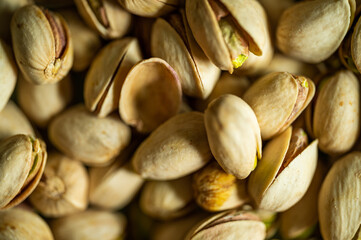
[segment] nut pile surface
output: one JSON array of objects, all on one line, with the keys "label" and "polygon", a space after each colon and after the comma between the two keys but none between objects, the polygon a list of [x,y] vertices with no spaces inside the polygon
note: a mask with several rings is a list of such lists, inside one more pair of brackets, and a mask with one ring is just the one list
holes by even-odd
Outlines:
[{"label": "nut pile surface", "polygon": [[279,240],[283,239],[328,240],[361,240],[361,146],[360,135],[361,25],[361,1],[354,0],[21,0],[0,0],[0,240],[117,240],[122,239],[183,240]]}]

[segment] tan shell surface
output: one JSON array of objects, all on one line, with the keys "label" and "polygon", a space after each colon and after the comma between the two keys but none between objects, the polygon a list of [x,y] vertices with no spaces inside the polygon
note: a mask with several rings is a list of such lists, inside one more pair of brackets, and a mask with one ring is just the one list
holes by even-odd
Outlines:
[{"label": "tan shell surface", "polygon": [[361,219],[361,152],[352,152],[343,157],[335,162],[331,169],[328,173],[322,185],[318,201],[318,209],[321,233],[325,240],[336,239],[353,239],[353,238],[360,227]]},{"label": "tan shell surface", "polygon": [[194,172],[204,166],[211,158],[211,152],[208,143],[204,123],[203,114],[198,112],[189,112],[174,116],[156,129],[151,134],[137,149],[132,159],[132,163],[134,168],[143,178],[147,178],[155,180],[169,180],[182,177]]},{"label": "tan shell surface", "polygon": [[182,0],[118,0],[119,3],[128,11],[136,15],[146,17],[158,17],[166,14],[177,9],[178,5],[180,5],[181,1]]},{"label": "tan shell surface", "polygon": [[79,160],[89,166],[103,166],[109,164],[115,156],[117,156],[123,148],[127,146],[130,141],[131,135],[130,128],[126,125],[115,115],[110,116],[106,118],[98,118],[94,115],[88,112],[83,105],[77,105],[66,110],[56,117],[49,125],[48,134],[51,141],[55,146],[69,157]]},{"label": "tan shell surface", "polygon": [[361,18],[359,18],[355,26],[352,34],[351,45],[351,55],[354,63],[358,71],[361,72],[361,53],[360,55],[361,47]]},{"label": "tan shell surface", "polygon": [[221,96],[210,103],[205,112],[205,124],[209,143],[213,156],[226,172],[234,175],[239,179],[244,179],[253,171],[256,157],[261,158],[262,154],[262,144],[260,128],[258,124],[256,116],[250,106],[240,98],[229,94]]}]

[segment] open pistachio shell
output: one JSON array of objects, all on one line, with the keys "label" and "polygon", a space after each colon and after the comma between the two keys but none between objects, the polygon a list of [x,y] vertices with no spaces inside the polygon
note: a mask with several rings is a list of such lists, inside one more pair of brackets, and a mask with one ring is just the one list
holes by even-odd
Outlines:
[{"label": "open pistachio shell", "polygon": [[13,101],[9,101],[5,107],[0,113],[0,140],[6,138],[10,137],[17,134],[24,134],[32,136],[36,136],[34,130],[29,121],[22,111],[16,105]]},{"label": "open pistachio shell", "polygon": [[4,209],[13,207],[19,204],[27,198],[34,190],[38,184],[43,173],[47,159],[47,155],[44,142],[38,139],[34,139],[26,135],[20,135],[15,135],[0,142],[0,176],[4,176],[0,184],[0,209]]},{"label": "open pistachio shell", "polygon": [[209,95],[218,79],[220,72],[220,70],[210,61],[196,42],[192,34],[183,11],[181,11],[181,14],[174,14],[168,17],[168,21],[160,18],[156,20],[153,26],[151,36],[151,51],[153,56],[159,57],[165,60],[173,67],[180,77],[183,92],[187,95],[199,98],[205,98]]},{"label": "open pistachio shell", "polygon": [[127,222],[125,216],[121,213],[114,213],[105,211],[95,210],[89,210],[82,212],[78,213],[68,216],[56,219],[50,222],[50,226],[56,240],[77,240],[81,239],[92,240],[100,240],[98,239],[106,240],[123,239],[125,234],[126,222]]},{"label": "open pistachio shell", "polygon": [[325,240],[338,239],[359,239],[356,235],[361,225],[361,154],[360,152],[352,152],[335,162],[331,169],[328,173],[322,185],[318,201],[318,210],[320,223],[320,227],[322,235]]},{"label": "open pistachio shell", "polygon": [[56,83],[52,84],[40,85],[36,85],[25,80],[22,75],[19,78],[19,82],[17,86],[17,95],[18,103],[30,120],[40,127],[45,128],[53,117],[65,109],[72,99],[73,95],[72,90],[72,83],[69,75],[62,80]]},{"label": "open pistachio shell", "polygon": [[208,144],[204,122],[204,117],[202,113],[196,112],[189,112],[174,116],[156,129],[151,134],[137,149],[132,159],[132,163],[135,169],[142,177],[157,180],[168,180],[180,178],[198,170],[206,164],[211,158],[211,152]]},{"label": "open pistachio shell", "polygon": [[123,36],[129,31],[131,24],[132,19],[131,14],[124,10],[119,4],[116,0],[74,0],[79,13],[88,25],[98,32],[103,38],[108,39],[112,39],[119,38]]},{"label": "open pistachio shell", "polygon": [[0,211],[0,239],[5,240],[31,240],[35,239],[48,240],[54,240],[51,230],[45,221],[39,216],[37,214],[27,210],[19,209],[8,209],[10,210]]},{"label": "open pistachio shell", "polygon": [[169,64],[160,58],[150,58],[135,65],[129,72],[124,82],[121,92],[119,103],[119,111],[122,118],[126,123],[136,128],[140,132],[150,132],[177,113],[179,109],[182,99],[181,85],[177,74]]},{"label": "open pistachio shell", "polygon": [[351,6],[348,0],[331,1],[326,0],[310,1],[304,1],[296,4],[284,11],[279,21],[276,34],[277,38],[277,44],[280,50],[287,55],[291,56],[305,62],[312,63],[319,63],[327,58],[336,51],[346,34],[349,27],[354,10]]},{"label": "open pistachio shell", "polygon": [[218,164],[216,161],[212,161],[212,162],[198,172],[194,174],[193,179],[193,184],[192,184],[197,204],[203,208],[208,211],[221,211],[238,207],[250,200],[246,191],[246,185],[245,181],[239,181],[231,174],[226,173]]},{"label": "open pistachio shell", "polygon": [[361,49],[361,18],[358,19],[353,31],[351,41],[351,54],[353,61],[354,64],[359,72],[361,72],[361,53],[360,55]]},{"label": "open pistachio shell", "polygon": [[272,211],[285,211],[298,202],[306,192],[312,180],[317,164],[317,139],[308,145],[306,136],[302,129],[298,129],[293,131],[291,126],[285,131],[273,139],[267,144],[263,152],[263,156],[254,172],[252,173],[248,182],[248,191],[253,198],[260,209]]},{"label": "open pistachio shell", "polygon": [[118,155],[130,142],[131,134],[130,128],[125,124],[115,115],[110,116],[106,118],[98,118],[94,115],[88,112],[83,105],[77,105],[68,109],[53,119],[48,128],[48,134],[51,141],[55,146],[69,157],[79,160],[89,166],[102,166],[110,164],[114,157]]},{"label": "open pistachio shell", "polygon": [[0,39],[0,90],[1,88],[0,95],[0,112],[1,112],[7,103],[15,87],[18,72],[17,69],[11,50],[4,41]]},{"label": "open pistachio shell", "polygon": [[244,95],[244,99],[250,106],[256,115],[261,131],[262,139],[265,140],[269,139],[285,130],[301,113],[305,109],[312,99],[315,93],[315,86],[312,80],[302,76],[298,76],[285,72],[275,72],[266,75],[257,80],[246,92]]},{"label": "open pistachio shell", "polygon": [[35,5],[28,5],[17,10],[12,18],[11,25],[12,40],[16,61],[22,73],[27,80],[35,84],[43,84],[54,83],[64,78],[68,73],[72,66],[73,60],[73,45],[69,30],[66,22],[60,15],[45,9],[39,7]]},{"label": "open pistachio shell", "polygon": [[244,179],[253,171],[257,164],[257,158],[262,158],[262,144],[260,128],[258,124],[256,116],[250,106],[239,97],[229,94],[225,94],[216,99],[211,102],[205,112],[205,126],[210,147],[213,155],[217,161],[227,173],[233,174],[237,179]]},{"label": "open pistachio shell", "polygon": [[104,117],[113,111],[118,108],[121,89],[127,74],[133,65],[140,61],[142,59],[138,41],[134,38],[126,38],[119,40],[115,40],[103,48],[98,54],[94,60],[86,76],[84,87],[84,98],[85,104],[88,110],[96,113],[100,117]]},{"label": "open pistachio shell", "polygon": [[32,205],[43,215],[47,217],[59,217],[69,215],[86,209],[88,201],[88,177],[86,169],[81,163],[58,153],[49,154],[48,161],[43,175],[37,187],[29,198]]},{"label": "open pistachio shell", "polygon": [[189,232],[185,240],[219,239],[225,240],[240,239],[249,239],[258,240],[265,239],[266,233],[266,228],[263,222],[254,214],[249,212],[241,211],[235,211],[233,210],[220,213],[202,221]]},{"label": "open pistachio shell", "polygon": [[177,9],[181,2],[181,0],[161,0],[163,1],[155,0],[118,0],[119,2],[125,9],[133,14],[145,17],[158,17],[166,14]]}]

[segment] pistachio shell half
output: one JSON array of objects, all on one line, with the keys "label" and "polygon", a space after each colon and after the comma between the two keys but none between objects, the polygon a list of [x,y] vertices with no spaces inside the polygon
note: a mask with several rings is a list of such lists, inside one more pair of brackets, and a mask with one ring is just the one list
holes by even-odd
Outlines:
[{"label": "pistachio shell half", "polygon": [[124,82],[121,92],[119,103],[119,111],[121,116],[125,123],[135,127],[140,132],[150,132],[152,131],[164,122],[176,114],[179,110],[182,99],[182,93],[180,81],[177,74],[167,62],[159,58],[150,58],[135,65],[129,72]]},{"label": "pistachio shell half", "polygon": [[272,211],[285,211],[298,202],[306,192],[312,180],[317,164],[317,140],[315,140],[308,146],[307,134],[301,129],[292,130],[291,126],[285,131],[273,139],[267,144],[263,152],[263,156],[254,172],[252,173],[248,182],[248,191],[253,198],[260,209]]},{"label": "pistachio shell half", "polygon": [[163,1],[155,0],[118,0],[119,2],[124,8],[125,9],[133,14],[145,17],[156,17],[167,14],[168,13],[177,9],[181,2],[181,0],[161,0]]},{"label": "pistachio shell half", "polygon": [[35,84],[43,84],[54,83],[62,79],[67,75],[73,64],[73,44],[67,24],[63,18],[58,14],[34,5],[28,5],[19,9],[15,12],[11,22],[11,28],[12,40],[16,61],[25,79]]},{"label": "pistachio shell half", "polygon": [[0,176],[3,176],[2,181],[0,183],[0,209],[4,209],[13,207],[19,204],[27,198],[35,189],[39,182],[44,170],[47,158],[45,143],[39,139],[34,139],[26,135],[15,135],[0,142]]}]

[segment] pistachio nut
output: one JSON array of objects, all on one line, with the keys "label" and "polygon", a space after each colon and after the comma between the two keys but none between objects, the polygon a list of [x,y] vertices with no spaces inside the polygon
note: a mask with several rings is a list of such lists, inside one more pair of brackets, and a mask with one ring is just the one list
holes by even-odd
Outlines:
[{"label": "pistachio nut", "polygon": [[298,76],[285,72],[275,72],[266,75],[258,79],[246,92],[243,97],[243,98],[253,110],[256,115],[261,131],[262,140],[267,140],[284,131],[301,113],[311,101],[315,93],[315,86],[312,80],[302,76]]},{"label": "pistachio nut", "polygon": [[123,36],[129,31],[131,24],[132,19],[131,14],[125,11],[119,4],[116,0],[74,0],[79,13],[88,25],[99,33],[103,38],[108,39],[112,39],[119,38]]},{"label": "pistachio nut", "polygon": [[207,56],[211,59],[213,63],[223,70],[226,70],[232,73],[234,69],[240,67],[249,56],[249,51],[258,56],[263,55],[266,45],[270,46],[270,38],[268,28],[267,16],[264,10],[258,1],[252,0],[187,0],[185,9],[188,21],[194,37]]},{"label": "pistachio nut", "polygon": [[353,66],[354,66],[357,68],[358,72],[361,72],[361,55],[359,54],[361,50],[361,20],[360,16],[353,30],[353,31],[351,39],[350,48],[350,54],[351,52]]},{"label": "pistachio nut", "polygon": [[114,157],[118,155],[130,142],[131,134],[130,128],[126,125],[115,115],[110,116],[106,118],[98,118],[94,115],[88,112],[83,105],[77,105],[68,109],[53,119],[48,128],[48,133],[50,140],[55,146],[69,157],[79,160],[89,166],[102,166],[110,164]]},{"label": "pistachio nut", "polygon": [[68,73],[72,66],[73,60],[73,46],[68,27],[66,22],[60,15],[46,9],[33,5],[28,5],[17,10],[14,14],[11,23],[11,28],[12,40],[16,61],[25,79],[35,84],[43,84],[54,83],[64,78]]},{"label": "pistachio nut", "polygon": [[72,70],[77,71],[82,71],[89,67],[98,50],[100,49],[101,45],[101,40],[99,35],[92,29],[87,26],[83,21],[76,11],[72,10],[63,10],[59,12],[69,24],[69,29],[71,34],[74,47],[74,60]]},{"label": "pistachio nut", "polygon": [[3,139],[10,137],[17,134],[24,134],[32,136],[36,136],[33,128],[29,121],[22,111],[17,106],[14,102],[10,100],[5,107],[0,113],[0,140]]},{"label": "pistachio nut", "polygon": [[265,239],[266,233],[266,227],[264,223],[254,214],[246,211],[240,211],[232,210],[220,213],[202,221],[191,230],[189,232],[185,240],[217,239],[229,240],[236,239],[246,239],[261,240]]},{"label": "pistachio nut", "polygon": [[319,85],[314,104],[311,106],[314,108],[307,109],[307,116],[306,121],[308,129],[314,136],[314,137],[319,139],[319,148],[324,152],[331,155],[339,155],[345,153],[350,150],[355,143],[359,134],[360,128],[360,88],[359,81],[351,71],[345,70],[341,70],[322,80]]},{"label": "pistachio nut", "polygon": [[35,189],[39,182],[44,170],[47,158],[45,143],[39,139],[35,139],[27,135],[19,134],[0,141],[0,176],[3,176],[0,185],[0,209],[4,209],[13,207],[19,204],[27,198]]},{"label": "pistachio nut", "polygon": [[21,74],[19,77],[17,88],[17,96],[18,102],[24,113],[28,116],[30,120],[40,127],[45,128],[53,117],[65,109],[72,99],[73,95],[72,90],[72,83],[69,75],[62,80],[56,83],[52,84],[40,85],[36,85],[25,80]]},{"label": "pistachio nut", "polygon": [[14,239],[29,240],[37,239],[46,240],[54,240],[51,230],[45,221],[39,216],[37,214],[27,210],[19,209],[8,209],[10,210],[0,211],[0,239],[5,240],[16,240]]},{"label": "pistachio nut", "polygon": [[189,27],[184,11],[180,11],[180,13],[175,13],[164,19],[160,18],[156,20],[153,26],[151,36],[151,51],[153,56],[162,58],[168,62],[175,70],[178,74],[180,78],[184,94],[195,97],[204,99],[209,95],[218,79],[220,72],[220,70],[210,61],[196,42]]},{"label": "pistachio nut", "polygon": [[277,44],[280,50],[287,55],[309,63],[318,63],[326,59],[334,53],[340,45],[348,30],[349,26],[352,22],[352,18],[355,10],[349,0],[330,1],[328,0],[314,0],[310,1],[305,1],[295,4],[284,11],[279,21],[276,34]]},{"label": "pistachio nut", "polygon": [[14,60],[11,50],[4,41],[0,39],[0,90],[1,88],[0,97],[0,112],[1,112],[9,100],[12,94],[15,87],[18,72],[17,71],[17,67]]},{"label": "pistachio nut", "polygon": [[68,215],[85,210],[88,202],[88,187],[89,183],[88,176],[86,169],[81,163],[58,153],[51,153],[49,155],[47,164],[45,168],[44,173],[37,187],[30,196],[29,199],[32,205],[43,215],[47,217],[59,217]]},{"label": "pistachio nut", "polygon": [[281,134],[270,141],[266,146],[263,152],[263,156],[254,172],[250,176],[248,183],[248,191],[253,198],[260,209],[279,212],[287,210],[299,201],[307,191],[313,177],[317,163],[317,139],[309,145],[306,133],[301,129],[293,129],[289,127]]},{"label": "pistachio nut", "polygon": [[204,166],[211,158],[211,152],[208,144],[206,132],[204,125],[204,117],[202,113],[196,112],[187,112],[173,117],[168,120],[151,133],[149,137],[138,147],[132,159],[132,163],[135,170],[144,178],[156,180],[168,180],[180,178],[198,170]]},{"label": "pistachio nut", "polygon": [[50,222],[50,226],[56,240],[77,240],[81,239],[94,240],[100,240],[98,239],[106,240],[123,239],[125,233],[126,221],[127,223],[125,216],[121,213],[114,213],[105,211],[95,210],[89,209],[89,210],[53,220]]},{"label": "pistachio nut", "polygon": [[125,80],[121,91],[119,103],[119,112],[124,122],[136,128],[137,131],[145,133],[152,131],[164,122],[176,114],[179,110],[182,99],[182,91],[180,81],[177,74],[171,66],[165,61],[159,58],[149,58],[151,59],[144,60],[134,66],[129,72]]},{"label": "pistachio nut", "polygon": [[320,225],[322,236],[325,240],[336,239],[359,239],[357,235],[361,225],[361,153],[359,152],[352,152],[336,161],[328,173],[322,185],[318,200],[318,210]]},{"label": "pistachio nut", "polygon": [[115,40],[103,48],[97,55],[92,63],[85,80],[84,87],[84,98],[85,104],[88,110],[96,113],[100,117],[104,117],[113,111],[118,108],[121,89],[127,74],[133,65],[140,61],[142,58],[140,49],[137,40],[134,38],[125,38],[120,40]]},{"label": "pistachio nut", "polygon": [[217,161],[224,170],[239,179],[244,179],[254,170],[257,164],[257,158],[262,158],[262,144],[260,128],[258,124],[256,116],[250,106],[240,98],[236,96],[228,94],[225,94],[214,100],[210,103],[204,114],[206,131],[211,151]]},{"label": "pistachio nut", "polygon": [[246,185],[245,181],[240,181],[236,179],[236,177],[223,171],[216,161],[213,161],[193,175],[193,184],[192,184],[196,201],[199,206],[208,211],[221,211],[238,207],[250,200],[249,199],[246,189]]},{"label": "pistachio nut", "polygon": [[144,187],[141,193],[140,200],[140,207],[144,213],[154,218],[163,220],[167,220],[177,218],[185,215],[189,213],[195,209],[195,205],[193,201],[193,194],[191,186],[191,176],[187,176],[182,178],[174,180],[168,181],[152,181],[146,182]]},{"label": "pistachio nut", "polygon": [[177,9],[177,8],[180,4],[182,0],[161,0],[163,1],[155,0],[118,0],[118,1],[124,8],[125,9],[133,14],[145,17],[158,17],[166,14]]}]

